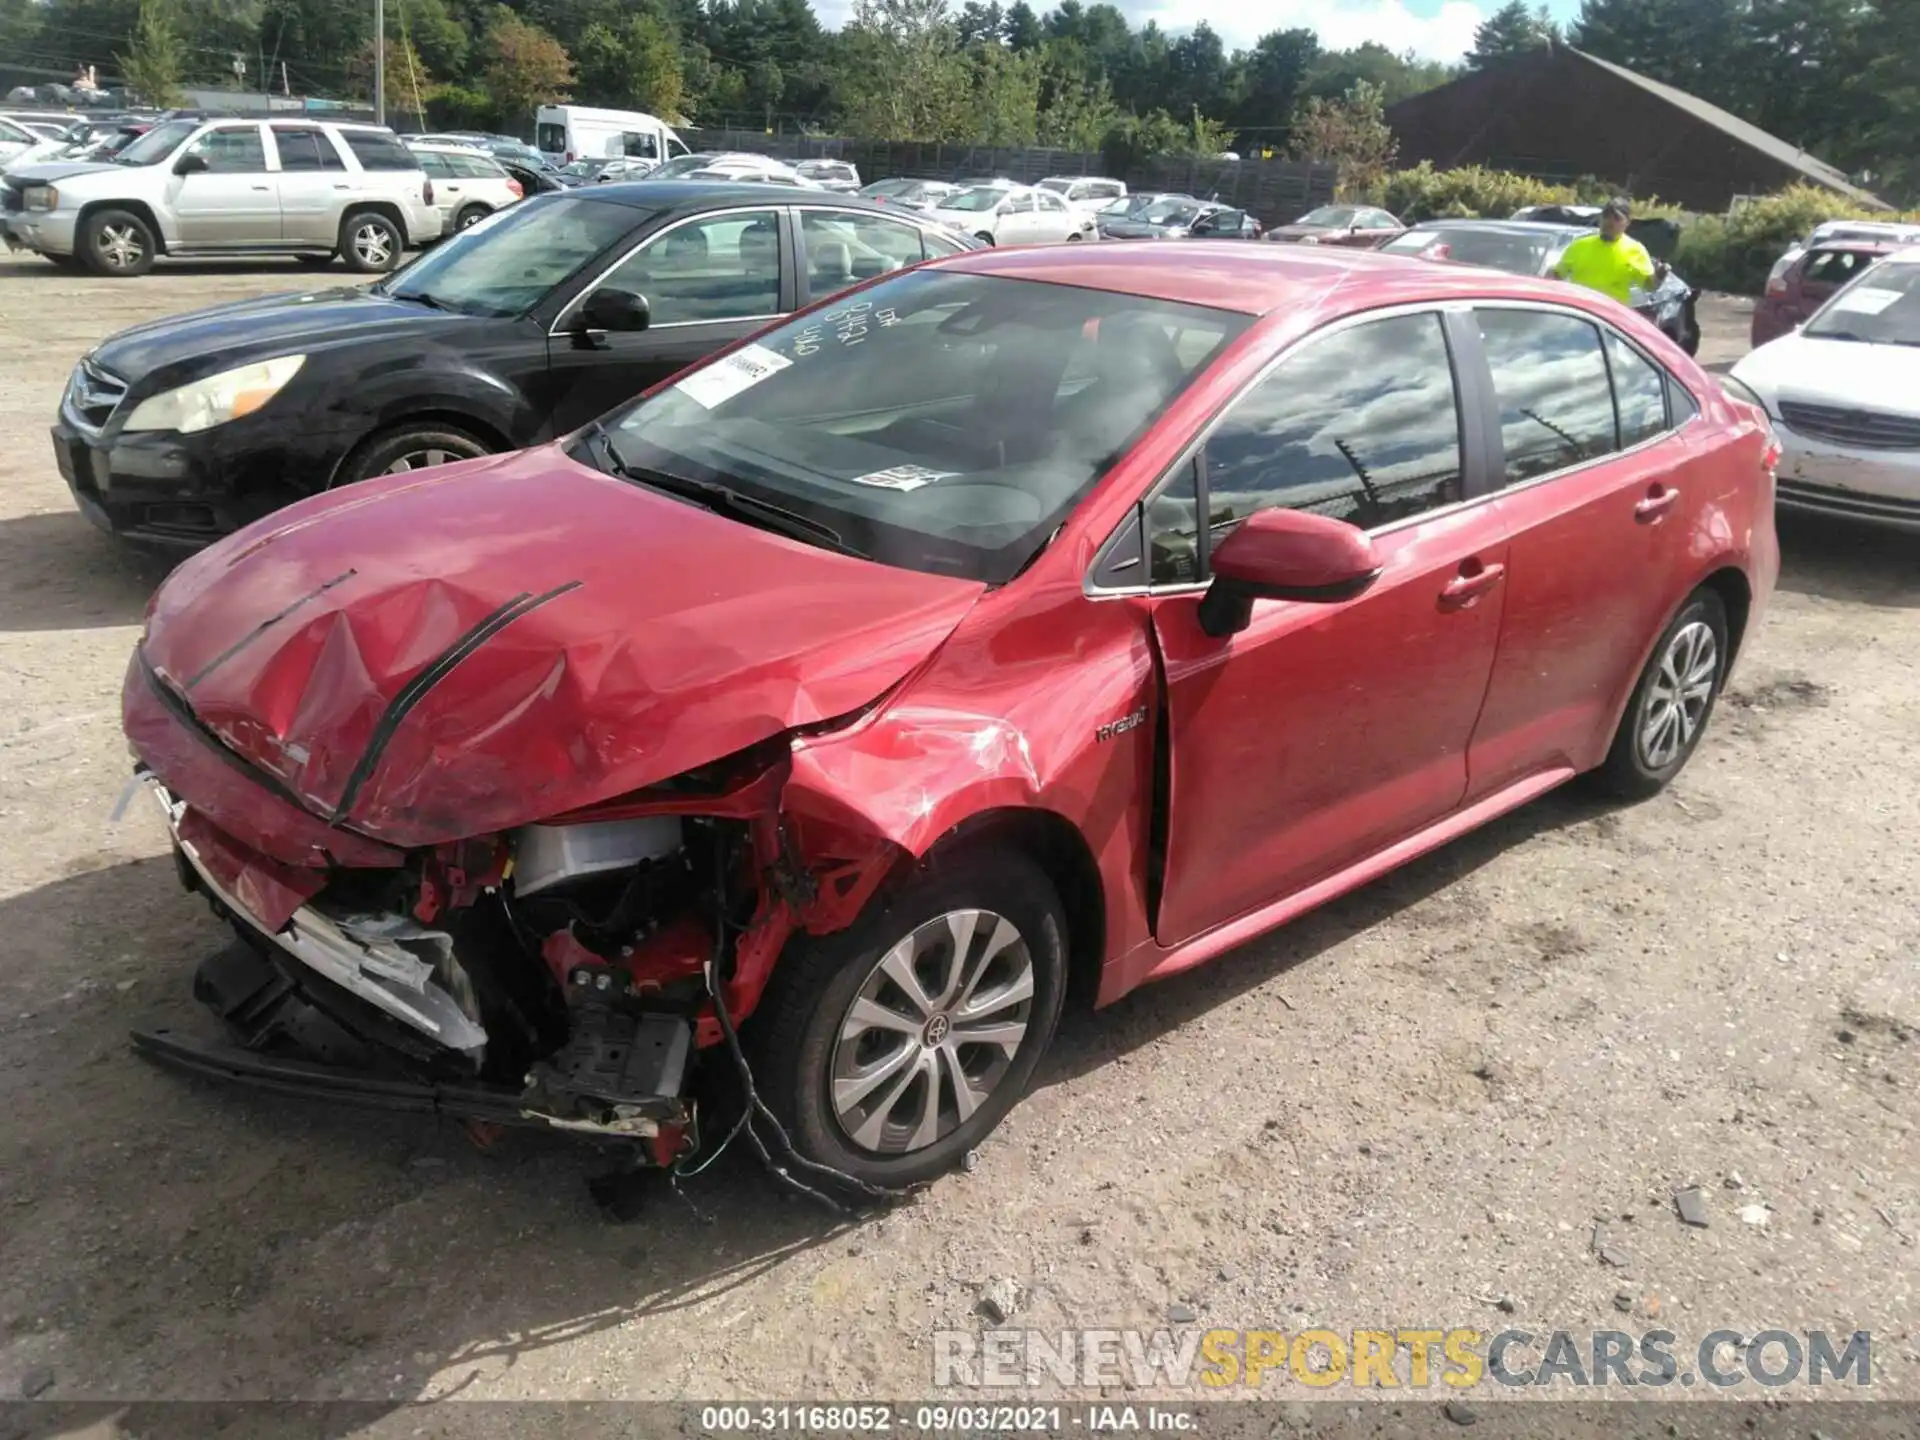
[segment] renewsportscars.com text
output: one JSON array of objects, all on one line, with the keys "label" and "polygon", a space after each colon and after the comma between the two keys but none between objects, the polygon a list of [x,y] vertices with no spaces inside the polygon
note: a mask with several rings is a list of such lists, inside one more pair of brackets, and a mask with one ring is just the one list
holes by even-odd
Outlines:
[{"label": "renewsportscars.com text", "polygon": [[1004,1329],[935,1332],[932,1382],[940,1389],[1017,1389],[1049,1384],[1082,1388],[1112,1386],[1190,1388],[1204,1393],[1272,1385],[1463,1390],[1481,1386],[1658,1389],[1871,1385],[1871,1334],[1771,1329],[1748,1335],[1721,1328],[1688,1342],[1667,1329],[1642,1332],[1401,1327],[1394,1329],[1153,1331],[1106,1329],[1055,1331]]}]

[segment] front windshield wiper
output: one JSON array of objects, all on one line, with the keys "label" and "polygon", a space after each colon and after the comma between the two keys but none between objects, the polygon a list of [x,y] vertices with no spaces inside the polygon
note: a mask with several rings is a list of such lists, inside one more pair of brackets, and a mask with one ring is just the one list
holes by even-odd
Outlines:
[{"label": "front windshield wiper", "polygon": [[460,313],[457,308],[445,300],[424,291],[385,291],[386,298],[414,302],[435,310],[450,313]]},{"label": "front windshield wiper", "polygon": [[810,517],[721,484],[633,466],[621,456],[610,431],[597,419],[588,428],[588,439],[597,446],[600,458],[596,463],[610,474],[699,504],[708,509],[795,538],[822,545],[845,555],[866,559],[866,553],[847,543],[836,529]]}]

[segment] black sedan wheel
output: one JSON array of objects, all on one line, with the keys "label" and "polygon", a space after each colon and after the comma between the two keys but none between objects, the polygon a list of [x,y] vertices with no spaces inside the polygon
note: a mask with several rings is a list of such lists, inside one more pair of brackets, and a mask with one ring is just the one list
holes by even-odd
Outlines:
[{"label": "black sedan wheel", "polygon": [[400,427],[376,436],[362,445],[343,465],[336,484],[353,483],[384,474],[404,473],[489,454],[491,447],[465,431],[440,423],[425,423]]}]

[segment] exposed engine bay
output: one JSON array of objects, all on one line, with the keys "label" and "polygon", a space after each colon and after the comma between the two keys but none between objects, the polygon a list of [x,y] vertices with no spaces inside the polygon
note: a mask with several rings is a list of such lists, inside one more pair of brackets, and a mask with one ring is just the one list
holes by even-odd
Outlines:
[{"label": "exposed engine bay", "polygon": [[727,995],[754,995],[817,890],[798,865],[771,803],[786,775],[783,741],[624,801],[605,818],[525,825],[509,833],[410,853],[398,868],[337,867],[290,879],[293,893],[276,892],[267,858],[246,854],[143,770],[136,778],[158,795],[174,838],[183,885],[203,893],[240,939],[200,965],[194,990],[252,1057],[284,1057],[292,1066],[219,1060],[168,1035],[135,1036],[148,1055],[192,1070],[391,1109],[430,1109],[475,1122],[536,1124],[622,1143],[632,1164],[670,1167],[701,1144],[692,1085],[698,1052],[725,1046],[745,1079],[747,1109],[733,1134],[752,1120],[753,1096]]}]

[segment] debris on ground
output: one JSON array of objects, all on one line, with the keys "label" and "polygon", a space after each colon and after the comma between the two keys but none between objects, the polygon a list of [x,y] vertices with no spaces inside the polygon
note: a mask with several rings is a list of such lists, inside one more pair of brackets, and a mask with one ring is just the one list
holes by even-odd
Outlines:
[{"label": "debris on ground", "polygon": [[35,1399],[53,1387],[56,1378],[53,1369],[46,1367],[40,1367],[28,1371],[21,1380],[20,1391],[23,1398]]},{"label": "debris on ground", "polygon": [[1630,1313],[1635,1302],[1635,1297],[1631,1292],[1623,1290],[1616,1292],[1613,1298],[1614,1309],[1622,1313]]},{"label": "debris on ground", "polygon": [[1744,1181],[1741,1175],[1737,1171],[1728,1173],[1723,1182],[1725,1187],[1732,1190],[1739,1190],[1744,1188]]},{"label": "debris on ground", "polygon": [[1197,1312],[1193,1306],[1185,1302],[1174,1302],[1168,1306],[1166,1314],[1169,1322],[1175,1324],[1192,1324],[1197,1318]]},{"label": "debris on ground", "polygon": [[1448,1420],[1459,1426],[1469,1426],[1477,1423],[1479,1417],[1478,1413],[1460,1401],[1450,1400],[1443,1405],[1443,1412]]},{"label": "debris on ground", "polygon": [[1768,1223],[1771,1213],[1766,1205],[1757,1203],[1742,1207],[1738,1212],[1738,1217],[1743,1223],[1753,1226],[1763,1226]]},{"label": "debris on ground", "polygon": [[1608,1229],[1605,1223],[1596,1223],[1593,1227],[1590,1244],[1592,1250],[1604,1264],[1614,1268],[1625,1268],[1632,1262],[1629,1253],[1610,1243]]},{"label": "debris on ground", "polygon": [[1709,1228],[1709,1218],[1702,1193],[1698,1187],[1688,1187],[1674,1192],[1674,1200],[1679,1216],[1685,1224],[1698,1228]]},{"label": "debris on ground", "polygon": [[1018,1306],[1018,1290],[1013,1280],[1002,1277],[989,1281],[981,1290],[976,1307],[978,1312],[995,1324],[1003,1324],[1013,1316]]}]

